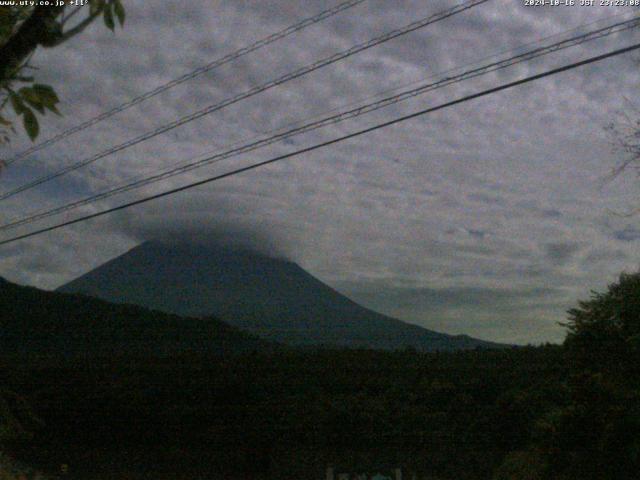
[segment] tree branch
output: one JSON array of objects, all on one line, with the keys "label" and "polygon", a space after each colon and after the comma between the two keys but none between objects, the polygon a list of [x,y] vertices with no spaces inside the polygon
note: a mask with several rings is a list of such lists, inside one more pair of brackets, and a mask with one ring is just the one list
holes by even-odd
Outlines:
[{"label": "tree branch", "polygon": [[77,6],[70,14],[63,16],[62,20],[61,18],[61,23],[63,26],[74,16],[84,7],[82,6]]},{"label": "tree branch", "polygon": [[18,67],[30,53],[34,51],[48,32],[48,28],[53,20],[64,11],[64,7],[37,6],[34,10],[29,18],[22,24],[18,30],[0,49],[0,81],[7,80],[7,74]]},{"label": "tree branch", "polygon": [[65,42],[74,36],[80,33],[98,16],[102,13],[102,9],[100,9],[95,12],[91,14],[81,22],[71,29],[63,33],[63,34],[58,40],[51,44],[46,47],[54,47],[59,45]]}]

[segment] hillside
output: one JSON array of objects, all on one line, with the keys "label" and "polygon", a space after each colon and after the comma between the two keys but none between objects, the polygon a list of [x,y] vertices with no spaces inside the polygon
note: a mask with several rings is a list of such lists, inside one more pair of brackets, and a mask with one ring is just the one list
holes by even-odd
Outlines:
[{"label": "hillside", "polygon": [[249,251],[220,246],[206,246],[191,244],[170,245],[160,242],[146,242],[60,288],[61,292],[78,292],[119,303],[131,303],[176,314],[192,316],[213,315],[235,326],[264,338],[292,345],[323,345],[385,349],[415,348],[422,351],[451,350],[499,346],[463,335],[453,336],[435,332],[380,314],[359,305],[315,278],[295,263]]},{"label": "hillside", "polygon": [[185,318],[132,305],[118,305],[85,296],[43,291],[35,288],[16,285],[0,278],[0,348],[3,356],[10,356],[69,358],[128,355],[137,356],[164,356],[185,353],[205,353],[209,354],[242,352],[273,347],[270,344],[212,317],[202,318]]}]

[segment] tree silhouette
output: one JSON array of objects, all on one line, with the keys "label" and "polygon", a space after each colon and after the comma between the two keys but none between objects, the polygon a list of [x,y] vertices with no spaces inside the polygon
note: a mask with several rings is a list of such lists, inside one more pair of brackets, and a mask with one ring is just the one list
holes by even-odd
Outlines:
[{"label": "tree silhouette", "polygon": [[575,355],[580,367],[598,371],[602,370],[615,371],[618,376],[637,363],[640,351],[640,272],[632,274],[624,273],[620,275],[618,282],[612,283],[604,293],[592,292],[590,300],[579,301],[579,306],[568,311],[568,321],[565,325],[569,329],[565,344]]}]

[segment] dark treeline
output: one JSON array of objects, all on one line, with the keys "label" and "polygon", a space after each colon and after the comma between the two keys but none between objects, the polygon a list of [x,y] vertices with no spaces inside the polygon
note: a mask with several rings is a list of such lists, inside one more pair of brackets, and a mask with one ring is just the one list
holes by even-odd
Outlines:
[{"label": "dark treeline", "polygon": [[[61,464],[68,464],[67,478],[92,480],[130,478],[189,479],[210,478],[247,479],[321,479],[328,464],[349,471],[401,466],[407,478],[453,480],[549,479],[554,480],[636,479],[640,460],[640,274],[621,276],[619,282],[569,312],[565,345],[440,353],[331,349],[301,350],[264,348],[257,341],[250,350],[243,336],[243,350],[216,354],[201,348],[183,354],[139,355],[135,349],[119,356],[87,353],[80,358],[26,355],[19,349],[0,358],[0,439],[3,451],[46,472],[57,473]],[[236,332],[210,330],[218,338],[236,338]],[[159,317],[153,321],[166,326],[178,320]],[[141,312],[127,307],[117,315]],[[5,314],[5,325],[19,321]],[[136,321],[134,317],[120,319],[124,323]]]},{"label": "dark treeline", "polygon": [[3,372],[2,384],[24,396],[43,426],[33,425],[34,437],[13,444],[13,453],[49,472],[68,462],[73,478],[114,478],[121,474],[147,476],[152,472],[182,474],[194,479],[217,470],[224,474],[260,478],[321,478],[328,463],[355,469],[383,464],[398,465],[425,478],[462,479],[492,478],[509,454],[528,448],[537,420],[549,412],[567,405],[570,400],[565,381],[569,372],[563,349],[551,347],[435,354],[431,353],[330,350],[252,354],[222,357],[187,357],[149,361],[97,361],[83,365],[16,365]]}]

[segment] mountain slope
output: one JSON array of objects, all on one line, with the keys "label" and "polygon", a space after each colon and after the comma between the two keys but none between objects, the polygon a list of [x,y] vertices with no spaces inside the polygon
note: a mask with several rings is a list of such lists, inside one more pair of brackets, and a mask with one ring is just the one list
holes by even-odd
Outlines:
[{"label": "mountain slope", "polygon": [[112,302],[136,304],[176,314],[193,316],[214,315],[231,324],[267,339],[294,345],[324,345],[394,349],[411,347],[421,350],[454,350],[468,348],[496,346],[467,336],[452,336],[438,333],[385,316],[358,305],[312,276],[294,263],[239,249],[186,244],[172,245],[159,242],[147,242],[60,288],[64,292],[76,292],[99,297]]},{"label": "mountain slope", "polygon": [[86,296],[43,291],[35,288],[21,286],[8,282],[0,277],[0,354],[5,355],[83,358],[119,355],[148,355],[159,356],[187,353],[231,353],[273,348],[273,345],[214,318],[185,318],[132,305],[119,305]]}]

